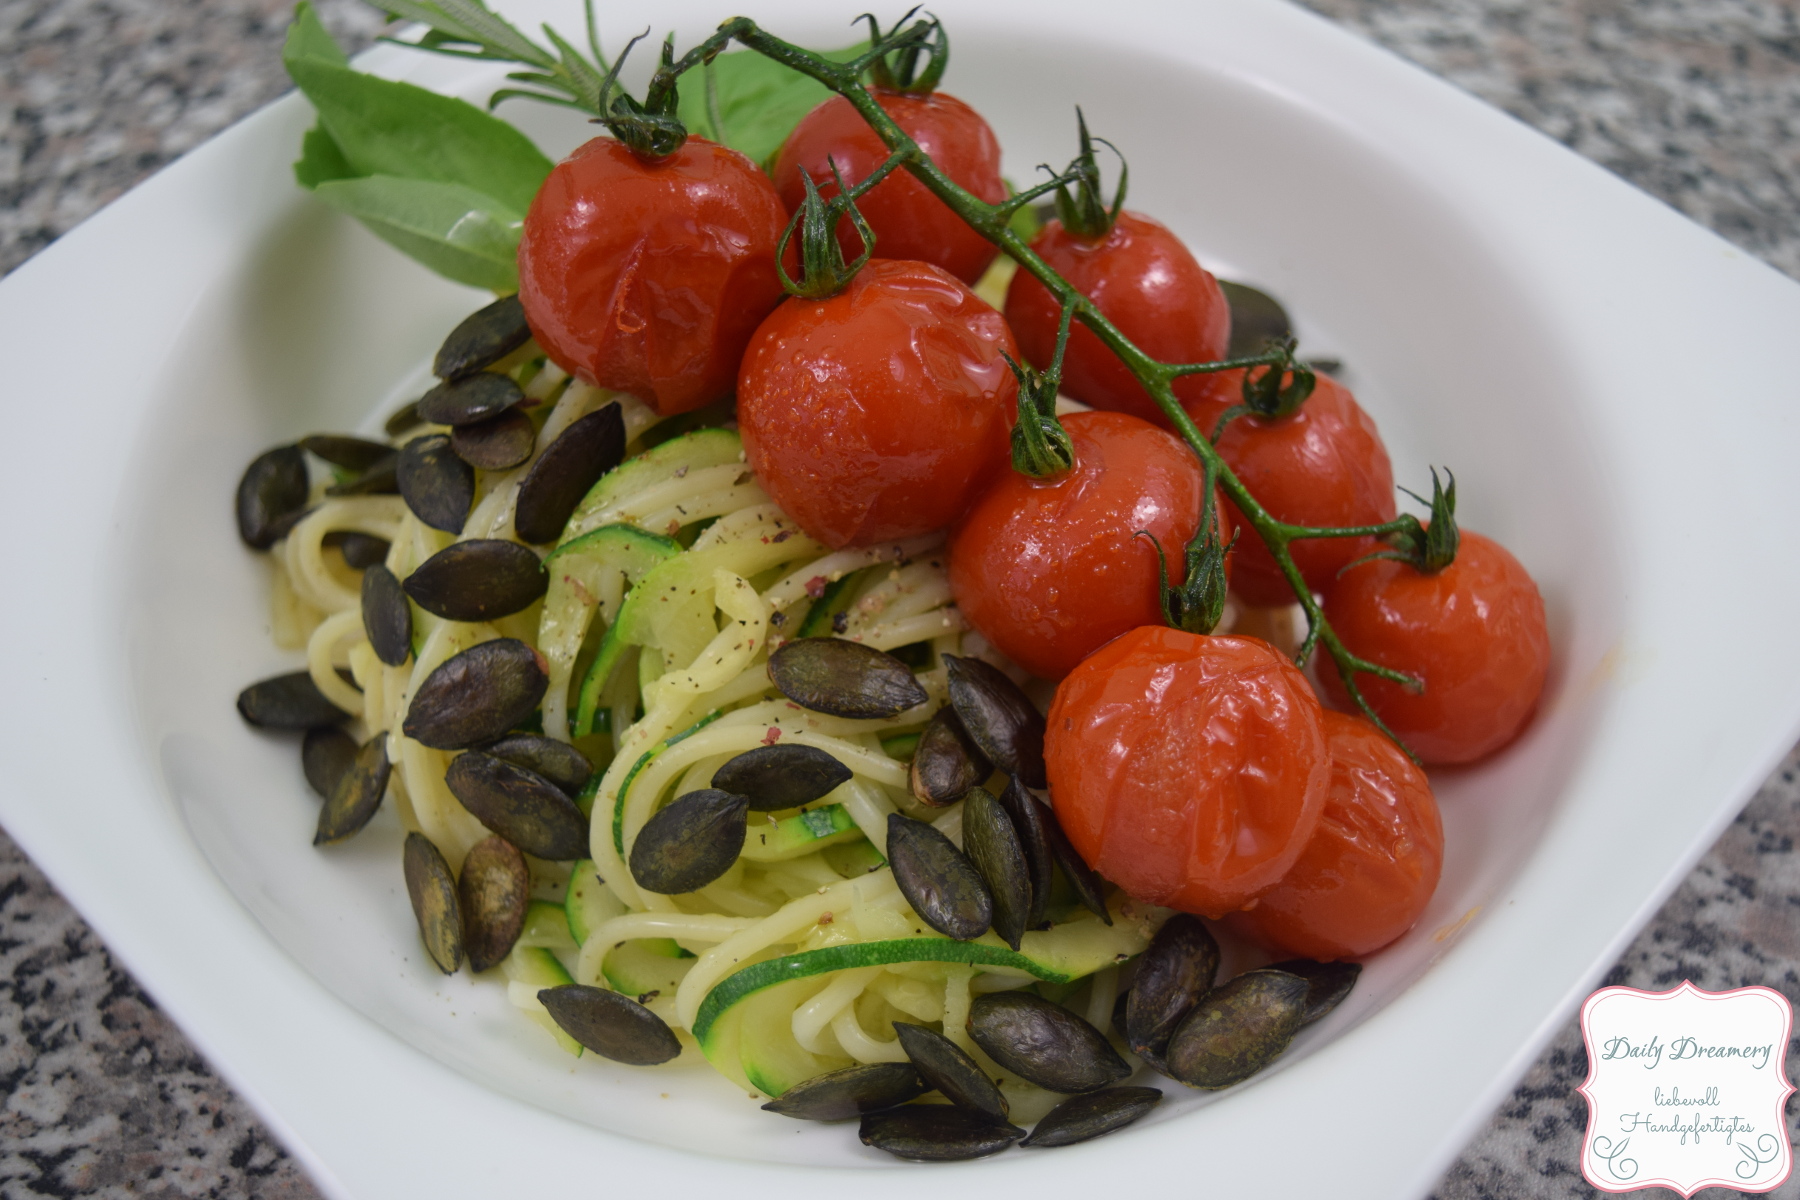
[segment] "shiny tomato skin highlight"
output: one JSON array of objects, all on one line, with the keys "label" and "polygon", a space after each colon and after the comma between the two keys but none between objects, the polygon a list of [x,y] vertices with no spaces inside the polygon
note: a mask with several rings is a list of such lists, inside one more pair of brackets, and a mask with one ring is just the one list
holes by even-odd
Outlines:
[{"label": "shiny tomato skin highlight", "polygon": [[532,333],[553,362],[588,383],[634,394],[665,415],[690,411],[730,394],[745,344],[758,325],[785,295],[775,269],[775,249],[788,217],[767,177],[740,153],[693,136],[673,156],[647,164],[614,138],[600,137],[585,143],[551,172],[526,215],[519,251],[520,296]]},{"label": "shiny tomato skin highlight", "polygon": [[[876,236],[875,255],[886,259],[923,261],[937,265],[969,284],[977,281],[998,254],[997,248],[970,228],[918,180],[900,168],[856,203]],[[877,90],[873,93],[883,109],[953,181],[988,203],[999,203],[1008,195],[1000,173],[1000,145],[985,120],[964,102],[940,92],[919,96]],[[778,152],[771,173],[781,198],[790,210],[798,210],[805,193],[800,171],[803,167],[827,199],[837,192],[830,165],[833,160],[847,184],[853,185],[874,172],[888,158],[888,150],[844,96],[832,96],[801,120]],[[838,230],[845,261],[853,261],[864,248],[847,219]]]},{"label": "shiny tomato skin highlight", "polygon": [[[1230,336],[1230,307],[1215,278],[1203,268],[1171,230],[1148,217],[1126,210],[1104,238],[1093,242],[1066,231],[1058,220],[1049,221],[1030,247],[1142,350],[1159,361],[1177,363],[1214,361],[1225,356]],[[1077,322],[1066,351],[1062,393],[1093,407],[1129,413],[1166,428],[1170,423],[1139,382],[1095,334]],[[1046,368],[1053,355],[1061,311],[1048,290],[1022,269],[1010,283],[1004,311],[1029,361]],[[1209,375],[1185,376],[1173,384],[1177,400],[1202,404],[1217,389]]]},{"label": "shiny tomato skin highlight", "polygon": [[[1437,574],[1424,574],[1405,563],[1381,559],[1352,568],[1323,591],[1323,611],[1346,646],[1361,657],[1423,678],[1426,689],[1414,695],[1393,683],[1366,674],[1358,677],[1358,686],[1377,714],[1425,763],[1471,763],[1499,749],[1515,737],[1533,713],[1549,670],[1550,648],[1544,603],[1533,579],[1513,555],[1491,538],[1463,529],[1455,562]],[[1318,675],[1327,696],[1340,708],[1353,707],[1335,669],[1321,665]]]},{"label": "shiny tomato skin highlight", "polygon": [[1396,940],[1415,924],[1437,887],[1443,859],[1443,832],[1440,814],[1425,773],[1367,719],[1329,711],[1322,714],[1331,760],[1331,783],[1320,823],[1291,870],[1250,909],[1230,916],[1229,924],[1282,954],[1324,961],[1361,958]]},{"label": "shiny tomato skin highlight", "polygon": [[1084,660],[1058,687],[1047,719],[1046,752],[1051,799],[1062,827],[1088,864],[1136,899],[1214,918],[1243,908],[1289,871],[1318,824],[1329,786],[1330,764],[1319,703],[1305,679],[1282,654],[1258,638],[1199,636],[1160,626],[1147,626],[1125,633]]},{"label": "shiny tomato skin highlight", "polygon": [[1017,352],[1002,316],[959,281],[929,263],[876,260],[867,264],[844,291],[823,301],[789,298],[758,329],[745,355],[738,385],[737,413],[749,463],[772,498],[812,537],[835,549],[908,538],[946,527],[961,515],[996,471],[1007,469],[1010,421],[1016,409],[1017,384],[1002,355]]}]

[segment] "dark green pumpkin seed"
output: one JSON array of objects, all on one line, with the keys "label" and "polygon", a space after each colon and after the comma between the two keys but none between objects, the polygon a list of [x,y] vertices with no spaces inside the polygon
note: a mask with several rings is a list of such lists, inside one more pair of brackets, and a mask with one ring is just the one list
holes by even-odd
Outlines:
[{"label": "dark green pumpkin seed", "polygon": [[448,620],[467,622],[488,621],[523,611],[546,593],[549,577],[536,553],[519,543],[500,539],[472,539],[455,543],[426,559],[402,584],[406,594],[428,612]]},{"label": "dark green pumpkin seed", "polygon": [[305,437],[298,443],[302,449],[334,465],[359,473],[364,472],[394,453],[394,448],[389,444],[347,435],[322,434]]},{"label": "dark green pumpkin seed", "polygon": [[436,749],[461,749],[502,736],[525,720],[537,707],[548,685],[547,669],[540,655],[522,640],[503,638],[477,645],[450,658],[433,670],[415,693],[402,728],[406,736]]},{"label": "dark green pumpkin seed", "polygon": [[1181,1024],[1169,1042],[1165,1056],[1167,1073],[1181,1082],[1207,1091],[1226,1088],[1251,1077],[1284,1051],[1303,1022],[1310,987],[1307,980],[1285,972],[1263,969],[1242,974],[1206,995]]},{"label": "dark green pumpkin seed", "polygon": [[992,765],[969,737],[954,709],[946,705],[935,714],[920,736],[910,768],[910,788],[914,797],[924,804],[939,807],[948,806],[985,781],[992,772]]},{"label": "dark green pumpkin seed", "polygon": [[822,798],[852,777],[853,772],[827,752],[817,748],[794,743],[782,743],[750,750],[731,759],[715,772],[711,786],[746,797],[752,811],[773,811],[800,806]]},{"label": "dark green pumpkin seed", "polygon": [[324,546],[338,548],[347,565],[354,569],[363,570],[375,564],[385,562],[391,548],[390,542],[375,536],[352,531],[337,530],[327,533],[322,540]]},{"label": "dark green pumpkin seed", "polygon": [[399,453],[397,467],[398,489],[410,510],[430,527],[453,533],[460,533],[474,497],[474,470],[454,454],[447,435],[434,434],[412,439]]},{"label": "dark green pumpkin seed", "polygon": [[520,539],[529,544],[543,544],[557,540],[578,503],[599,478],[622,461],[626,442],[621,405],[615,402],[574,422],[544,449],[520,485],[515,507],[514,528]]},{"label": "dark green pumpkin seed", "polygon": [[302,743],[302,761],[303,771],[309,785],[322,797],[329,798],[343,774],[350,769],[357,756],[358,748],[353,738],[341,729],[334,726],[321,726],[307,730]]},{"label": "dark green pumpkin seed", "polygon": [[396,437],[423,424],[418,412],[417,401],[408,403],[391,415],[384,424],[384,431],[391,437]]},{"label": "dark green pumpkin seed", "polygon": [[330,496],[377,495],[395,494],[399,492],[398,471],[399,454],[390,451],[389,455],[359,474],[327,488],[325,493]]},{"label": "dark green pumpkin seed", "polygon": [[1290,336],[1292,331],[1291,323],[1282,305],[1266,293],[1248,285],[1220,280],[1220,286],[1229,305],[1231,317],[1230,339],[1226,356],[1234,358],[1258,354],[1269,343]]},{"label": "dark green pumpkin seed", "polygon": [[406,837],[403,853],[403,867],[407,890],[424,945],[432,961],[444,974],[454,974],[460,967],[464,957],[461,919],[455,882],[447,862],[435,845],[423,833],[411,832]]},{"label": "dark green pumpkin seed", "polygon": [[1352,962],[1318,962],[1311,960],[1295,959],[1271,964],[1267,969],[1299,976],[1308,982],[1309,988],[1301,1023],[1303,1027],[1320,1019],[1338,1006],[1353,990],[1362,969],[1361,964]]},{"label": "dark green pumpkin seed", "polygon": [[1085,861],[1075,849],[1052,811],[1048,814],[1044,826],[1052,858],[1083,905],[1109,926],[1114,922],[1107,906],[1104,881]]},{"label": "dark green pumpkin seed", "polygon": [[814,637],[788,641],[771,655],[768,665],[769,677],[786,698],[806,709],[848,719],[875,719],[892,717],[928,700],[929,696],[907,665],[891,655],[856,642],[830,637]]},{"label": "dark green pumpkin seed", "polygon": [[566,742],[535,734],[514,733],[478,747],[483,752],[541,775],[572,797],[579,793],[592,775],[592,765],[585,755]]},{"label": "dark green pumpkin seed", "polygon": [[797,1119],[820,1121],[839,1121],[894,1107],[917,1097],[927,1089],[917,1070],[907,1063],[882,1062],[855,1066],[819,1075],[795,1085],[761,1107],[766,1111]]},{"label": "dark green pumpkin seed", "polygon": [[1027,916],[1027,929],[1034,929],[1043,924],[1054,881],[1055,857],[1048,828],[1056,819],[1014,776],[1001,794],[1000,802],[1012,819],[1027,865],[1032,887],[1030,911]]},{"label": "dark green pumpkin seed", "polygon": [[1075,1096],[1058,1105],[1042,1118],[1027,1137],[1020,1143],[1021,1147],[1049,1148],[1069,1145],[1099,1137],[1129,1125],[1148,1113],[1163,1098],[1160,1090],[1147,1087],[1118,1087]]},{"label": "dark green pumpkin seed", "polygon": [[518,408],[512,408],[486,421],[455,427],[450,435],[453,452],[472,466],[486,470],[505,470],[525,463],[535,446],[536,429],[530,417]]},{"label": "dark green pumpkin seed", "polygon": [[1113,1084],[1132,1072],[1099,1031],[1072,1011],[1034,994],[1010,991],[979,996],[971,1004],[967,1027],[972,1038],[998,1065],[1047,1090],[1064,1093],[1088,1092]]},{"label": "dark green pumpkin seed", "polygon": [[551,782],[529,770],[477,751],[469,751],[453,759],[444,779],[451,792],[483,825],[530,855],[553,861],[569,861],[586,857],[588,848],[588,820],[571,799]]},{"label": "dark green pumpkin seed", "polygon": [[1044,788],[1047,782],[1043,753],[1045,720],[1021,689],[1000,670],[979,659],[946,655],[950,700],[970,737],[988,759],[1000,769],[1021,779],[1027,787]]},{"label": "dark green pumpkin seed", "polygon": [[503,297],[481,308],[458,324],[447,337],[435,356],[432,372],[441,379],[452,380],[496,364],[524,344],[532,336],[519,297],[515,294]]},{"label": "dark green pumpkin seed", "polygon": [[932,826],[892,812],[889,817],[887,855],[899,890],[917,915],[929,926],[956,940],[968,940],[978,937],[990,927],[994,903],[978,870],[946,836]]},{"label": "dark green pumpkin seed", "polygon": [[359,749],[351,766],[339,779],[320,811],[313,845],[325,845],[341,841],[360,831],[376,814],[385,795],[391,772],[391,763],[387,751],[385,734],[377,734]]},{"label": "dark green pumpkin seed", "polygon": [[956,1106],[998,1122],[1004,1122],[1009,1114],[1008,1102],[996,1084],[968,1054],[942,1034],[912,1023],[895,1021],[893,1027],[902,1047],[916,1071],[931,1088],[940,1092]]},{"label": "dark green pumpkin seed", "polygon": [[402,666],[411,655],[412,621],[410,605],[401,584],[385,564],[378,563],[365,569],[361,583],[361,614],[366,635],[379,660],[390,666]]},{"label": "dark green pumpkin seed", "polygon": [[521,851],[501,836],[490,836],[475,844],[465,858],[458,882],[458,898],[464,926],[465,947],[471,971],[479,973],[499,964],[509,954],[522,929],[530,900],[531,882],[529,868]]},{"label": "dark green pumpkin seed", "polygon": [[1137,964],[1126,1012],[1126,1038],[1133,1051],[1160,1069],[1170,1038],[1189,1012],[1212,987],[1220,962],[1220,949],[1213,935],[1197,917],[1179,912],[1164,923]]},{"label": "dark green pumpkin seed", "polygon": [[858,1133],[863,1143],[904,1159],[932,1162],[959,1161],[983,1157],[1005,1149],[1024,1135],[1024,1130],[1010,1124],[996,1122],[951,1105],[908,1105],[863,1116]]},{"label": "dark green pumpkin seed", "polygon": [[477,372],[435,386],[417,401],[417,413],[426,423],[453,426],[471,425],[491,419],[520,403],[525,397],[517,383],[508,376],[487,372]]},{"label": "dark green pumpkin seed", "polygon": [[634,999],[600,988],[575,983],[542,990],[537,995],[559,1027],[583,1046],[608,1059],[630,1065],[655,1065],[677,1057],[682,1049],[674,1033],[662,1019]]},{"label": "dark green pumpkin seed", "polygon": [[300,731],[315,727],[340,723],[349,715],[335,705],[318,689],[309,672],[302,671],[281,675],[260,681],[243,690],[237,700],[237,708],[243,718],[251,724],[263,728]]},{"label": "dark green pumpkin seed", "polygon": [[747,827],[748,799],[717,789],[704,789],[684,794],[657,812],[645,823],[631,849],[628,864],[634,879],[649,891],[670,895],[693,892],[722,876],[740,857]]},{"label": "dark green pumpkin seed", "polygon": [[260,550],[268,549],[292,527],[292,518],[305,510],[309,492],[309,480],[304,456],[297,446],[281,446],[263,453],[249,464],[237,487],[235,509],[240,536],[247,545]]},{"label": "dark green pumpkin seed", "polygon": [[983,788],[973,788],[966,794],[962,810],[964,850],[985,881],[993,900],[992,928],[1012,949],[1017,950],[1032,910],[1033,890],[1027,862],[1011,817],[999,801]]}]

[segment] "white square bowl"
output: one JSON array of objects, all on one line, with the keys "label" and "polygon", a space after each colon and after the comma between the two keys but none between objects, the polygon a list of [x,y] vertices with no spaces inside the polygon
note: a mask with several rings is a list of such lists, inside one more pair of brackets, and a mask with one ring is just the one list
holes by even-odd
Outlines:
[{"label": "white square bowl", "polygon": [[[307,845],[313,818],[289,741],[246,730],[230,706],[241,685],[288,665],[267,641],[264,565],[237,542],[228,509],[241,467],[263,447],[317,430],[358,427],[417,383],[435,342],[479,297],[431,277],[295,188],[288,169],[311,113],[291,95],[191,154],[0,282],[0,344],[11,367],[15,454],[0,482],[17,564],[0,606],[7,619],[0,819],[334,1197],[485,1197],[523,1188],[785,1196],[953,1188],[1268,1188],[1384,1198],[1421,1193],[1800,730],[1800,639],[1787,620],[1800,566],[1771,543],[1800,519],[1793,455],[1800,412],[1784,337],[1800,326],[1800,288],[1617,180],[1476,101],[1298,10],[1263,0],[1132,6],[992,1],[942,10],[956,44],[949,86],[989,116],[1016,179],[1069,156],[1074,102],[1133,159],[1133,206],[1169,221],[1220,273],[1265,284],[1299,314],[1311,348],[1343,353],[1409,484],[1443,462],[1457,470],[1467,524],[1501,538],[1532,568],[1548,599],[1557,658],[1543,709],[1526,737],[1486,766],[1436,776],[1450,842],[1443,886],[1418,930],[1372,962],[1353,998],[1260,1079],[1215,1096],[1180,1093],[1133,1130],[1081,1147],[939,1168],[906,1167],[856,1144],[853,1133],[766,1118],[717,1078],[568,1061],[508,1011],[501,990],[424,967],[401,888],[392,814],[354,843],[321,854]],[[481,100],[495,71],[382,49],[366,65]],[[812,45],[851,40],[840,13],[774,0],[754,14],[775,32]],[[565,151],[585,130],[545,109],[509,108],[551,151]],[[691,40],[728,12],[685,0],[650,13]],[[575,27],[579,6],[518,3],[507,10]],[[642,28],[644,17],[612,12],[608,35]]]}]

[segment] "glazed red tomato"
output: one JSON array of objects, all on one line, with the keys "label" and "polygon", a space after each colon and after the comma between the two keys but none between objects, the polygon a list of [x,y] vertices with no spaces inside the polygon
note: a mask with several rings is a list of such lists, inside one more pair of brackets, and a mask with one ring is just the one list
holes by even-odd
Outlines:
[{"label": "glazed red tomato", "polygon": [[665,416],[701,407],[730,393],[745,344],[759,323],[785,295],[775,269],[775,250],[788,216],[768,179],[740,153],[692,136],[673,156],[649,164],[612,138],[593,138],[553,170],[534,200],[524,222],[519,254],[521,302],[538,343],[559,366],[587,382],[637,395]]},{"label": "glazed red tomato", "polygon": [[[1294,415],[1273,421],[1242,415],[1229,424],[1216,446],[1220,454],[1253,496],[1276,518],[1300,525],[1333,526],[1374,524],[1392,520],[1396,512],[1391,464],[1374,422],[1343,386],[1320,374],[1312,394]],[[1233,555],[1233,590],[1252,606],[1293,604],[1294,595],[1254,530],[1246,529]],[[1290,546],[1296,564],[1314,592],[1324,588],[1345,565],[1377,548],[1370,538],[1301,539]],[[1227,372],[1226,398],[1187,407],[1203,433],[1210,435],[1225,406],[1240,399],[1241,372]],[[1245,523],[1234,505],[1230,515],[1240,526]]]},{"label": "glazed red tomato", "polygon": [[[1515,557],[1495,541],[1464,529],[1454,562],[1436,574],[1426,574],[1401,561],[1377,560],[1354,567],[1323,591],[1324,612],[1346,646],[1363,658],[1418,676],[1426,685],[1420,694],[1367,674],[1358,676],[1357,686],[1379,716],[1424,762],[1445,764],[1474,762],[1511,741],[1533,713],[1547,675],[1550,652],[1544,605],[1535,582]],[[1318,673],[1328,697],[1340,707],[1352,707],[1335,669],[1322,665]]]},{"label": "glazed red tomato", "polygon": [[[1163,362],[1204,362],[1223,358],[1230,339],[1230,308],[1216,281],[1168,228],[1144,215],[1123,211],[1111,231],[1097,242],[1074,235],[1053,219],[1032,242],[1032,249],[1146,353]],[[1165,427],[1169,422],[1134,376],[1091,331],[1076,323],[1066,353],[1061,391],[1093,407],[1126,412]],[[1010,283],[1004,312],[1031,364],[1046,368],[1053,355],[1061,311],[1048,290],[1026,271],[1017,272]],[[1207,375],[1183,377],[1174,384],[1178,400],[1202,403],[1217,387]]]},{"label": "glazed red tomato", "polygon": [[1320,823],[1292,869],[1248,910],[1232,915],[1230,925],[1282,953],[1323,961],[1357,958],[1389,944],[1411,928],[1428,903],[1440,878],[1444,830],[1427,778],[1385,735],[1365,719],[1327,711],[1323,716],[1331,763],[1331,783]]},{"label": "glazed red tomato", "polygon": [[1018,386],[1002,355],[1017,353],[1003,317],[959,281],[928,263],[870,261],[843,292],[819,302],[791,297],[761,324],[745,355],[738,385],[737,413],[750,465],[769,494],[809,535],[834,548],[903,539],[945,527],[961,515],[995,471],[1004,469]]},{"label": "glazed red tomato", "polygon": [[[974,231],[914,177],[901,168],[856,202],[876,238],[875,253],[882,258],[931,262],[970,284],[977,280],[997,256],[998,249]],[[875,97],[883,109],[952,180],[987,203],[999,203],[1008,195],[1000,174],[1000,147],[987,122],[964,102],[943,93],[917,95],[876,90]],[[800,171],[806,171],[827,199],[837,192],[831,169],[833,160],[848,185],[866,178],[889,157],[887,148],[845,98],[834,95],[802,118],[778,153],[772,171],[775,186],[790,210],[798,210],[805,193]],[[846,261],[853,261],[864,248],[847,220],[838,232]]]},{"label": "glazed red tomato", "polygon": [[1216,918],[1240,909],[1288,872],[1313,834],[1326,800],[1331,770],[1319,703],[1304,677],[1275,648],[1255,638],[1200,636],[1160,626],[1145,626],[1122,635],[1084,660],[1059,685],[1048,716],[1045,748],[1051,797],[1061,826],[1088,864],[1136,899]]},{"label": "glazed red tomato", "polygon": [[1133,534],[1146,529],[1164,546],[1175,582],[1181,578],[1182,552],[1199,527],[1203,474],[1192,452],[1172,434],[1123,413],[1085,412],[1062,418],[1074,448],[1075,466],[1057,477],[1036,480],[1012,470],[1003,471],[961,522],[949,543],[949,578],[961,613],[1008,657],[1039,678],[1061,679],[1092,651],[1127,630],[1161,622],[1156,551],[1150,542]]}]

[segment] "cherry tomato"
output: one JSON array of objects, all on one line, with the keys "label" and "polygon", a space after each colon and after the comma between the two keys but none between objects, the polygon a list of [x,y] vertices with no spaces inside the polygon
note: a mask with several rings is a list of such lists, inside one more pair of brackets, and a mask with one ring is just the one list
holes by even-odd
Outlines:
[{"label": "cherry tomato", "polygon": [[[931,262],[967,283],[976,282],[999,252],[916,179],[901,168],[856,202],[876,237],[875,253],[882,258]],[[1000,175],[1000,146],[986,121],[964,102],[943,93],[916,95],[876,90],[874,95],[881,107],[953,181],[986,202],[999,203],[1008,193]],[[772,173],[777,191],[790,210],[797,210],[804,196],[802,167],[828,200],[837,190],[830,167],[833,161],[847,184],[853,185],[872,173],[890,156],[886,147],[846,99],[836,95],[822,103],[800,121],[777,154]],[[838,231],[846,262],[861,254],[862,244],[846,219]]]},{"label": "cherry tomato", "polygon": [[955,278],[933,265],[876,259],[867,264],[845,290],[820,302],[791,297],[762,323],[746,352],[738,386],[737,414],[750,465],[769,494],[810,536],[834,548],[907,538],[945,527],[961,515],[995,471],[1006,468],[1010,419],[1016,408],[1017,384],[1002,354],[1017,354],[1003,317]]},{"label": "cherry tomato", "polygon": [[1389,944],[1412,927],[1428,903],[1439,880],[1443,854],[1443,830],[1438,809],[1426,777],[1391,740],[1365,719],[1328,711],[1323,716],[1331,764],[1331,782],[1320,823],[1291,870],[1251,908],[1228,918],[1233,927],[1282,953],[1323,961],[1358,958]]},{"label": "cherry tomato", "polygon": [[[1379,559],[1354,567],[1323,590],[1323,610],[1345,645],[1362,658],[1418,676],[1426,685],[1420,694],[1366,673],[1357,677],[1358,688],[1382,720],[1425,762],[1450,764],[1475,761],[1505,745],[1521,730],[1534,709],[1547,676],[1550,650],[1543,599],[1530,575],[1511,553],[1487,537],[1462,529],[1455,561],[1438,573],[1426,574],[1403,562]],[[1322,666],[1318,674],[1328,696],[1342,708],[1351,704],[1335,669]]]},{"label": "cherry tomato", "polygon": [[754,329],[785,295],[775,268],[775,249],[788,218],[769,180],[740,153],[693,136],[673,156],[649,164],[612,138],[593,138],[552,170],[526,215],[519,253],[521,303],[538,344],[560,366],[588,383],[637,395],[665,416],[701,407],[730,393],[743,350]]},{"label": "cherry tomato", "polygon": [[[1396,513],[1391,463],[1374,422],[1342,385],[1321,374],[1311,395],[1294,415],[1269,422],[1247,414],[1230,422],[1216,445],[1220,454],[1253,496],[1276,518],[1296,524],[1334,526],[1375,524],[1392,520]],[[1288,605],[1295,597],[1265,546],[1232,505],[1231,517],[1244,531],[1234,553],[1232,589],[1251,605]],[[1314,592],[1324,588],[1343,566],[1379,547],[1366,537],[1297,540],[1289,545],[1297,567]],[[1203,433],[1210,436],[1220,414],[1240,396],[1241,372],[1226,372],[1225,397],[1188,408]]]},{"label": "cherry tomato", "polygon": [[[1032,249],[1146,353],[1162,362],[1211,362],[1224,356],[1230,339],[1230,308],[1215,278],[1203,268],[1171,230],[1150,218],[1130,211],[1122,212],[1110,232],[1098,241],[1080,238],[1052,219],[1032,242]],[[1093,407],[1126,412],[1165,427],[1169,422],[1136,378],[1091,331],[1076,323],[1066,352],[1061,392]],[[1010,283],[1004,312],[1031,364],[1047,368],[1053,354],[1061,310],[1047,289],[1026,271],[1020,270]],[[1217,387],[1207,375],[1182,377],[1173,387],[1181,401],[1203,402]]]},{"label": "cherry tomato", "polygon": [[1048,716],[1045,747],[1051,798],[1062,827],[1088,864],[1136,899],[1216,918],[1242,908],[1286,874],[1315,830],[1329,790],[1330,767],[1319,702],[1305,679],[1281,653],[1257,638],[1197,636],[1160,625],[1128,631],[1084,660],[1059,684]]}]

